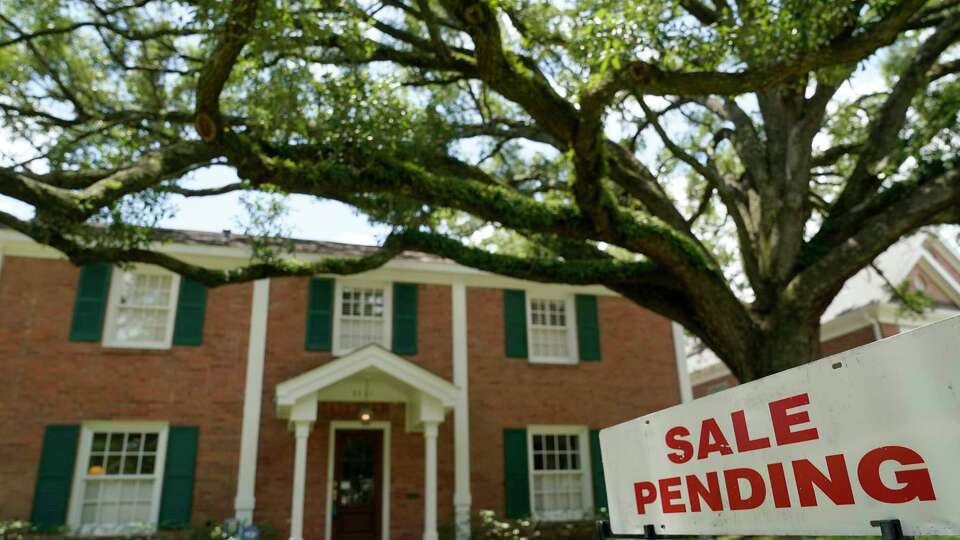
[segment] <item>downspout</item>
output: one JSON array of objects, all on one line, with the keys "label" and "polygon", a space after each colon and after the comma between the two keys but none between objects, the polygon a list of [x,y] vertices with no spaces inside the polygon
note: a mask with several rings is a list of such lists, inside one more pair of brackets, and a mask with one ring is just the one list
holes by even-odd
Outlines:
[{"label": "downspout", "polygon": [[884,338],[879,319],[878,310],[878,304],[873,304],[865,311],[866,317],[873,329],[874,341],[878,341]]},{"label": "downspout", "polygon": [[675,322],[671,322],[677,373],[681,399],[681,403],[685,403],[692,401],[693,397],[687,362],[686,349],[686,339],[683,327],[679,324]]}]

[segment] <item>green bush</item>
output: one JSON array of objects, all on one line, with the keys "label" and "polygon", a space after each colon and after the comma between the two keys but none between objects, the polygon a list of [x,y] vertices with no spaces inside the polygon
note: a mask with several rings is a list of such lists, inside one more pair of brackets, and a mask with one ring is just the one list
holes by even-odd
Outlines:
[{"label": "green bush", "polygon": [[[511,519],[499,518],[494,511],[486,510],[481,510],[471,519],[472,535],[472,540],[530,540],[534,539],[551,540],[593,540],[595,536],[594,529],[595,519],[564,522],[538,522],[531,519]],[[454,525],[449,523],[438,532],[441,540],[454,540]]]},{"label": "green bush", "polygon": [[[204,524],[197,524],[177,530],[150,531],[146,525],[138,529],[135,525],[130,526],[124,534],[112,537],[97,536],[97,540],[236,540],[224,532],[221,525],[209,521]],[[0,540],[56,540],[67,538],[74,540],[79,537],[73,535],[66,537],[63,530],[57,532],[39,531],[27,521],[21,520],[0,520]],[[271,525],[257,523],[260,533],[260,540],[276,540],[277,536],[276,530]]]}]

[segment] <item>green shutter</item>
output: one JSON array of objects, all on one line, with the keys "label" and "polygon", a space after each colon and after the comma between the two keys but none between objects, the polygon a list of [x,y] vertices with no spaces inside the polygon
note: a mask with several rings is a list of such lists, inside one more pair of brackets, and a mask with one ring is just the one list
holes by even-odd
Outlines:
[{"label": "green shutter", "polygon": [[392,346],[393,352],[397,354],[412,355],[417,354],[417,334],[418,286],[414,284],[395,283],[393,289],[393,317]]},{"label": "green shutter", "polygon": [[207,287],[200,283],[186,278],[181,278],[177,304],[176,318],[173,339],[173,345],[197,346],[202,344],[207,294]]},{"label": "green shutter", "polygon": [[95,264],[81,267],[69,338],[72,341],[99,342],[102,335],[104,315],[109,291],[111,268],[108,264]]},{"label": "green shutter", "polygon": [[306,349],[313,351],[332,351],[334,288],[334,280],[327,278],[311,278],[308,288],[308,305],[306,335]]},{"label": "green shutter", "polygon": [[504,317],[506,354],[507,358],[528,358],[527,337],[526,302],[525,292],[521,290],[504,290]]},{"label": "green shutter", "polygon": [[596,296],[590,295],[576,295],[575,299],[577,324],[577,336],[579,356],[581,361],[601,361],[601,354],[600,337]]},{"label": "green shutter", "polygon": [[65,524],[78,443],[79,425],[48,425],[45,431],[37,476],[30,521],[42,532],[55,532]]},{"label": "green shutter", "polygon": [[195,469],[198,444],[198,428],[194,426],[173,426],[169,429],[159,517],[159,527],[166,529],[187,527],[190,523],[192,513]]},{"label": "green shutter", "polygon": [[608,505],[601,451],[599,436],[599,430],[591,430],[589,434],[590,438],[591,467],[592,473],[592,480],[594,499],[594,506],[598,513],[603,509],[607,509]]},{"label": "green shutter", "polygon": [[505,501],[506,517],[513,519],[527,517],[531,515],[530,506],[529,475],[527,441],[527,433],[525,429],[504,429],[504,464],[505,486]]}]

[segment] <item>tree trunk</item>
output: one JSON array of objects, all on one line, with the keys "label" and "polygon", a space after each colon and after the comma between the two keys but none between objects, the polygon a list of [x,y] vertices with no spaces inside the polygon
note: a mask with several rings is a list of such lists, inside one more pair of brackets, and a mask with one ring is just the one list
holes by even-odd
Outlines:
[{"label": "tree trunk", "polygon": [[753,357],[743,364],[755,367],[753,371],[740,375],[740,382],[746,382],[777,373],[816,360],[819,353],[819,317],[808,310],[793,308],[781,308],[777,313],[762,320],[755,337],[751,353]]}]

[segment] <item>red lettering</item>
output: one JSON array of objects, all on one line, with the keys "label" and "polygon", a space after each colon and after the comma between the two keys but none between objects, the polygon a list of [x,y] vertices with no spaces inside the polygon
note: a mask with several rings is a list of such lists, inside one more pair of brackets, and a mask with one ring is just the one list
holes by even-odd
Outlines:
[{"label": "red lettering", "polygon": [[[759,472],[752,469],[744,468],[727,469],[723,473],[729,502],[730,510],[745,510],[754,509],[762,505],[766,495],[763,479]],[[746,498],[741,491],[740,480],[746,480],[750,487],[750,494]]]},{"label": "red lettering", "polygon": [[731,416],[738,453],[746,452],[754,450],[764,449],[770,447],[770,441],[768,437],[764,437],[757,439],[751,439],[749,433],[745,418],[745,412],[742,410],[732,412]]},{"label": "red lettering", "polygon": [[694,449],[692,443],[682,438],[690,436],[689,430],[683,426],[674,427],[667,431],[665,438],[666,444],[670,449],[676,450],[679,452],[668,453],[667,456],[670,461],[677,464],[681,464],[687,462],[692,458]]},{"label": "red lettering", "polygon": [[829,476],[825,475],[808,460],[804,459],[798,460],[792,463],[800,505],[804,507],[818,506],[814,484],[837,505],[846,505],[855,504],[851,485],[844,458],[842,454],[826,456],[826,460]]},{"label": "red lettering", "polygon": [[916,465],[925,464],[923,458],[916,452],[908,448],[897,446],[887,446],[872,450],[863,456],[858,466],[858,476],[862,487],[869,496],[880,502],[894,504],[905,503],[915,499],[922,501],[931,501],[936,499],[929,472],[926,468],[907,470],[899,470],[895,472],[895,478],[903,486],[898,489],[892,489],[883,484],[879,473],[881,464],[887,461],[895,461],[901,465]]},{"label": "red lettering", "polygon": [[646,505],[654,502],[657,498],[657,491],[654,484],[650,482],[635,482],[634,487],[638,514],[645,515],[645,507]]},{"label": "red lettering", "polygon": [[686,511],[685,507],[682,503],[674,504],[674,500],[681,498],[682,494],[680,489],[681,481],[681,477],[672,477],[659,480],[658,484],[660,489],[662,509],[664,513],[681,513]]},{"label": "red lettering", "polygon": [[728,442],[719,427],[715,419],[710,418],[703,421],[701,428],[697,458],[700,460],[708,458],[711,453],[717,452],[723,455],[728,455],[733,453]]},{"label": "red lettering", "polygon": [[713,511],[723,511],[723,506],[719,482],[719,477],[717,472],[708,472],[706,475],[707,485],[705,486],[696,475],[688,475],[685,477],[689,498],[690,507],[692,512],[701,512],[701,499]]},{"label": "red lettering", "polygon": [[790,500],[785,478],[784,467],[782,463],[772,463],[767,466],[774,503],[776,508],[790,508]]},{"label": "red lettering", "polygon": [[779,400],[770,403],[769,408],[777,445],[785,445],[819,439],[818,430],[814,427],[795,431],[791,428],[796,425],[811,422],[808,411],[801,411],[794,413],[787,413],[790,409],[810,404],[808,394],[804,393]]}]

